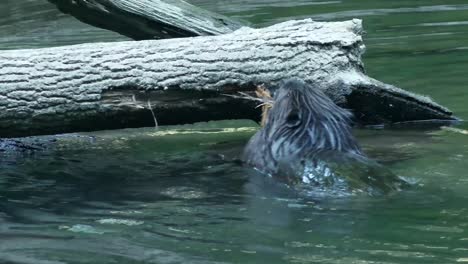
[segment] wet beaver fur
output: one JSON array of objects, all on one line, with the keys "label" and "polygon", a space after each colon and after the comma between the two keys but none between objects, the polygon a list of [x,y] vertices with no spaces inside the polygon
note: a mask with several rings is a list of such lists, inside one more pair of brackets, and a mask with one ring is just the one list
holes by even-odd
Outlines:
[{"label": "wet beaver fur", "polygon": [[345,194],[364,192],[372,194],[383,193],[400,189],[405,182],[385,168],[365,156],[352,133],[350,123],[352,116],[350,112],[338,106],[317,87],[312,87],[298,79],[291,79],[281,82],[274,92],[274,101],[273,106],[269,111],[265,125],[250,140],[244,150],[243,162],[289,186],[293,186],[297,189],[314,192]]}]

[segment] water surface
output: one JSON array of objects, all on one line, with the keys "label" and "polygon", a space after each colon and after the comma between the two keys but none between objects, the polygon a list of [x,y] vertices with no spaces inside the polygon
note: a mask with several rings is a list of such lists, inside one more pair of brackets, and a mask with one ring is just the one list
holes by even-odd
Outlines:
[{"label": "water surface", "polygon": [[162,128],[158,132],[151,129],[136,129],[63,136],[48,145],[49,150],[21,153],[8,151],[1,157],[0,204],[0,260],[15,263],[46,263],[52,259],[59,263],[452,263],[465,261],[468,256],[468,200],[465,164],[468,153],[468,136],[444,130],[362,130],[356,132],[366,151],[398,174],[416,183],[412,188],[395,194],[381,197],[358,196],[354,197],[313,199],[277,196],[273,190],[256,188],[248,171],[235,161],[245,143],[257,128],[251,122],[219,122],[192,126]]},{"label": "water surface", "polygon": [[[31,140],[47,146],[46,150],[21,152],[9,151],[0,153],[0,263],[293,263],[468,263],[468,176],[466,172],[468,148],[467,124],[461,124],[457,130],[437,129],[412,129],[360,130],[356,133],[366,152],[396,173],[415,182],[414,188],[380,198],[364,196],[320,199],[284,198],[267,189],[257,189],[249,174],[236,160],[246,142],[258,127],[253,122],[206,123],[193,126],[166,127],[159,130],[147,129],[108,131]],[[466,84],[468,63],[468,5],[466,1],[444,0],[409,1],[357,0],[350,1],[194,0],[190,1],[211,10],[246,20],[259,27],[290,19],[310,17],[319,20],[342,20],[357,17],[363,19],[367,33],[365,40],[368,49],[364,59],[370,76],[412,91],[426,94],[455,111],[456,116],[468,118]],[[38,48],[88,42],[127,40],[120,35],[91,27],[57,11],[46,1],[24,0],[3,0],[0,6],[0,49]]]}]

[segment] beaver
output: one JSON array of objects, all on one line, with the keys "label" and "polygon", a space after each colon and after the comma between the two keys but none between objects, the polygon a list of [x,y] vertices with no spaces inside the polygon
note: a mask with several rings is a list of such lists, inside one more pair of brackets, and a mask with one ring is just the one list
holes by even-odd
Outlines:
[{"label": "beaver", "polygon": [[352,133],[351,124],[352,116],[351,112],[336,105],[318,86],[314,87],[297,78],[293,78],[281,82],[275,90],[273,99],[274,103],[268,114],[265,125],[250,139],[244,150],[242,160],[247,165],[253,167],[274,179],[300,190],[327,193],[349,194],[359,192],[365,192],[370,194],[387,193],[401,188],[406,183],[387,169],[371,159],[364,154]]}]

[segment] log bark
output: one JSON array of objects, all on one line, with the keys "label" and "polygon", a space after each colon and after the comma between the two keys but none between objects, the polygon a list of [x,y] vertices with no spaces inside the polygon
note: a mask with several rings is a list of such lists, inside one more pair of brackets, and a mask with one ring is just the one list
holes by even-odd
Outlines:
[{"label": "log bark", "polygon": [[141,40],[186,37],[211,35],[215,35],[229,33],[247,24],[197,7],[196,7],[182,0],[48,0],[54,4],[63,12],[72,15],[81,21],[94,26],[117,32],[121,34],[136,40]]},{"label": "log bark", "polygon": [[372,79],[364,74],[361,58],[365,48],[361,37],[362,25],[360,20],[340,22],[316,22],[308,20],[291,21],[260,29],[245,28],[226,35],[192,38],[112,43],[86,44],[47,49],[7,51],[0,53],[0,137],[9,137],[131,127],[152,126],[154,122],[150,109],[154,111],[159,124],[177,124],[220,119],[259,118],[259,109],[255,109],[255,103],[223,96],[241,91],[253,91],[258,84],[270,84],[295,76],[312,83],[323,83],[320,87],[336,102],[353,110],[358,120],[363,123],[374,123],[432,119],[454,119],[450,111],[428,99]]}]

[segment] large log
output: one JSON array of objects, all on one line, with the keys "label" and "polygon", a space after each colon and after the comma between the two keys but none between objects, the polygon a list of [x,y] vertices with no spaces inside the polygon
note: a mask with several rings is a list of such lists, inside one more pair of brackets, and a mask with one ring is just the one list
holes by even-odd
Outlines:
[{"label": "large log", "polygon": [[72,15],[83,22],[87,23],[94,26],[114,31],[136,40],[141,40],[197,36],[214,35],[229,33],[245,25],[245,23],[199,8],[181,0],[48,0],[54,4],[63,12]]},{"label": "large log", "polygon": [[425,98],[379,82],[364,75],[361,57],[365,48],[361,37],[362,27],[360,20],[340,22],[316,22],[308,20],[290,21],[262,29],[244,28],[233,33],[217,36],[133,42],[87,44],[46,49],[6,51],[0,53],[0,137],[9,137],[129,127],[150,126],[154,124],[151,108],[160,124],[178,124],[209,120],[243,118],[258,118],[258,110],[252,102],[228,97],[222,94],[253,90],[257,84],[271,84],[294,75],[311,83],[322,83],[321,87],[336,102],[353,110],[358,120],[364,123],[374,123],[429,119],[452,119],[452,113],[447,109]]}]

